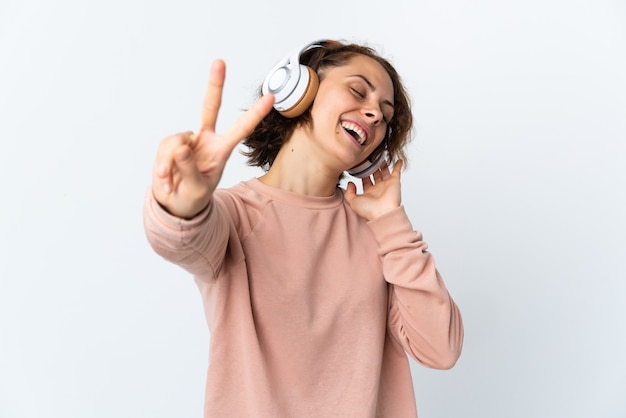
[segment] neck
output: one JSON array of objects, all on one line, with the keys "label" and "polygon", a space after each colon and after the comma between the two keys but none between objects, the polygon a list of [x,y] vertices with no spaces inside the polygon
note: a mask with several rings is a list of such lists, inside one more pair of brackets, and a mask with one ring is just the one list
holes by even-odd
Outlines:
[{"label": "neck", "polygon": [[310,147],[311,141],[300,140],[295,134],[289,141],[282,146],[268,172],[258,179],[268,185],[293,192],[311,196],[325,197],[334,195],[340,173],[325,166],[320,158],[316,156],[320,151]]}]

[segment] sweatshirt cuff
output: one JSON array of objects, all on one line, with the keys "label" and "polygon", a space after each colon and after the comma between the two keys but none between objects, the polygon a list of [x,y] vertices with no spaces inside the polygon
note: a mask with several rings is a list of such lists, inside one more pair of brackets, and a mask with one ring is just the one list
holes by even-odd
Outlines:
[{"label": "sweatshirt cuff", "polygon": [[402,205],[390,211],[389,211],[378,217],[369,221],[368,223],[373,233],[376,240],[379,244],[395,239],[410,238],[414,237],[416,231],[414,231],[411,223],[406,213],[404,206]]},{"label": "sweatshirt cuff", "polygon": [[166,209],[161,206],[155,198],[150,187],[146,194],[145,201],[145,206],[151,213],[153,219],[158,223],[165,226],[169,229],[175,229],[181,231],[185,231],[193,229],[197,227],[205,221],[212,208],[213,200],[211,200],[208,206],[193,218],[189,219],[178,217],[169,213]]}]

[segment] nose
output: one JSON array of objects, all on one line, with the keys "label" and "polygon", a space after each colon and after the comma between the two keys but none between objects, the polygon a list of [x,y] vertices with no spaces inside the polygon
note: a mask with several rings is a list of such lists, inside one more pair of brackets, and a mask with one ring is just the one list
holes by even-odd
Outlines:
[{"label": "nose", "polygon": [[375,125],[373,126],[379,125],[383,118],[383,115],[381,109],[377,106],[368,106],[364,108],[363,113],[369,121]]}]

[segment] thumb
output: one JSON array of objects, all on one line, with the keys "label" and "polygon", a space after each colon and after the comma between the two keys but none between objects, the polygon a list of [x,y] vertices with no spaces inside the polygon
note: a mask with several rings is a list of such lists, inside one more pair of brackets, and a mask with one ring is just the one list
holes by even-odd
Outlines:
[{"label": "thumb", "polygon": [[188,188],[199,184],[201,181],[201,174],[198,168],[190,146],[185,144],[180,146],[174,153],[174,162],[179,173],[182,181],[184,181]]},{"label": "thumb", "polygon": [[355,183],[351,181],[350,180],[347,184],[346,190],[344,194],[344,197],[346,201],[347,201],[349,205],[352,205],[352,202],[357,195],[357,188]]}]

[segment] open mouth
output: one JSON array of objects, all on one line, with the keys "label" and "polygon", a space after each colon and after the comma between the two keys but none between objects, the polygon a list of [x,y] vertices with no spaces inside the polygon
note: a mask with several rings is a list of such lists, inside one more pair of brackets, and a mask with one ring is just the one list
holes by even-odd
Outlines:
[{"label": "open mouth", "polygon": [[342,128],[349,134],[362,146],[364,145],[367,139],[367,135],[365,131],[358,125],[354,123],[346,121],[342,121],[341,124]]}]

